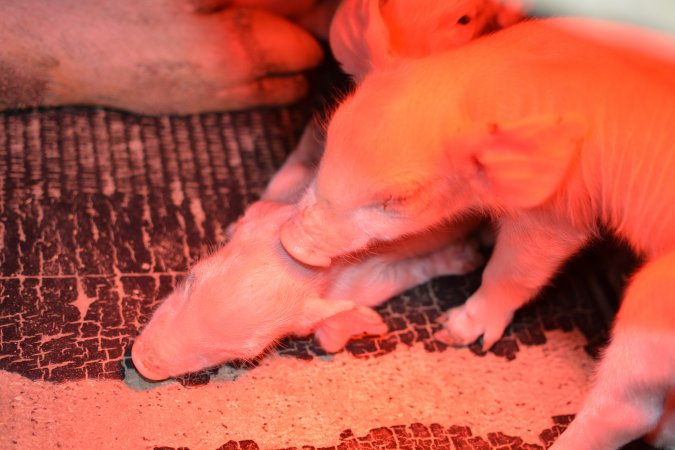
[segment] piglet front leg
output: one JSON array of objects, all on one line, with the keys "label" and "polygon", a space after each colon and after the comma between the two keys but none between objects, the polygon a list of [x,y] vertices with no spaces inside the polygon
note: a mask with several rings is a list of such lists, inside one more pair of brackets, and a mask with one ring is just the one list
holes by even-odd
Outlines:
[{"label": "piglet front leg", "polygon": [[268,184],[262,196],[262,200],[286,203],[291,203],[295,201],[314,178],[315,172],[322,155],[325,143],[325,135],[319,124],[315,121],[311,121],[305,129],[297,146]]},{"label": "piglet front leg", "polygon": [[[394,296],[408,289],[438,276],[463,274],[476,269],[484,262],[474,241],[462,239],[413,257],[408,253],[402,251],[399,258],[389,253],[372,257],[362,263],[332,268],[337,277],[328,293],[328,298],[349,298],[359,305],[353,309],[328,318],[317,327],[315,334],[320,344],[326,351],[333,352],[341,350],[352,337],[363,334],[381,334],[387,332],[387,326],[379,315],[369,306],[377,306]],[[424,246],[433,244],[436,240],[432,239],[412,244]]]},{"label": "piglet front leg", "polygon": [[483,350],[487,351],[503,334],[510,322],[516,310],[532,299],[549,280],[562,263],[583,246],[588,238],[587,233],[573,228],[565,229],[558,224],[554,226],[550,223],[551,219],[541,214],[531,213],[520,217],[502,219],[494,251],[484,271],[481,286],[463,305],[451,309],[439,319],[443,324],[443,328],[435,336],[440,340],[452,346],[467,346],[483,335]]},{"label": "piglet front leg", "polygon": [[402,254],[396,259],[389,253],[371,257],[357,265],[348,265],[341,267],[338,282],[334,283],[329,293],[330,297],[344,297],[353,299],[359,304],[369,306],[377,306],[394,296],[400,294],[406,290],[440,276],[465,274],[478,268],[483,264],[483,256],[478,252],[476,243],[469,239],[463,239],[428,251],[421,254]]}]

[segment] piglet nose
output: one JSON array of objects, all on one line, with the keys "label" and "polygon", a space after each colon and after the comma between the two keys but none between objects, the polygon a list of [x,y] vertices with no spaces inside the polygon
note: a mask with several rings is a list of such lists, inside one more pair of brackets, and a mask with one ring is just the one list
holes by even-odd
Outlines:
[{"label": "piglet nose", "polygon": [[170,377],[162,371],[159,363],[153,351],[147,347],[142,339],[137,339],[132,348],[131,355],[134,366],[141,375],[146,378],[153,381],[161,381]]},{"label": "piglet nose", "polygon": [[[304,229],[298,216],[290,219],[282,225],[280,232],[280,237],[281,243],[285,250],[295,259],[305,264],[316,267],[329,267],[331,264],[331,258],[316,251],[316,245],[313,239]],[[304,217],[307,212],[303,211],[299,216]]]}]

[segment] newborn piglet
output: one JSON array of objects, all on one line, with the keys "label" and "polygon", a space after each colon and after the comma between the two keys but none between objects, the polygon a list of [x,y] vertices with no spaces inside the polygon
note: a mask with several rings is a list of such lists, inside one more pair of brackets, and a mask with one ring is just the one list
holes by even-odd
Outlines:
[{"label": "newborn piglet", "polygon": [[[529,2],[522,0],[390,0],[385,2],[369,0],[342,0],[331,22],[329,37],[331,51],[343,69],[357,84],[374,69],[381,69],[407,59],[418,58],[462,46],[495,29],[509,26],[521,20]],[[307,186],[321,157],[325,143],[324,130],[314,121],[308,125],[298,145],[269,183],[263,195],[263,199],[288,202],[297,200]]]},{"label": "newborn piglet", "polygon": [[[327,267],[343,253],[357,251],[374,240],[393,240],[478,210],[499,221],[495,248],[484,271],[480,288],[462,305],[449,310],[437,338],[455,346],[469,345],[482,336],[485,350],[501,337],[516,310],[532,299],[551,280],[560,266],[603,230],[609,230],[642,255],[646,263],[631,277],[613,328],[611,340],[598,367],[597,379],[577,417],[551,448],[557,450],[614,450],[652,430],[655,442],[675,448],[675,208],[675,63],[675,42],[670,38],[623,25],[576,19],[553,19],[524,22],[455,50],[372,73],[337,110],[329,125],[324,153],[316,176],[298,203],[298,214],[281,228],[280,240],[289,253],[306,264]],[[377,126],[365,127],[363,117],[377,117]]]},{"label": "newborn piglet", "polygon": [[371,308],[406,289],[440,275],[465,273],[474,269],[482,262],[472,242],[465,239],[465,234],[476,225],[468,221],[371,248],[366,252],[339,259],[328,269],[308,267],[287,256],[278,239],[280,227],[295,213],[295,205],[261,201],[251,206],[233,230],[231,240],[214,254],[196,264],[182,283],[164,300],[133,345],[132,356],[134,365],[143,376],[152,380],[160,380],[219,365],[232,360],[255,358],[287,335],[306,335],[314,332],[319,343],[327,352],[339,351],[352,336],[365,333],[378,334],[386,332],[387,328],[381,317]]}]

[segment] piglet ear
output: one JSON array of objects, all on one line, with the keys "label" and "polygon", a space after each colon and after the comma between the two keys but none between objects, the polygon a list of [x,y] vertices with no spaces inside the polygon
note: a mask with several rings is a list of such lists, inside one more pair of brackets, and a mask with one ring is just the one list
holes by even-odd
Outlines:
[{"label": "piglet ear", "polygon": [[501,28],[504,28],[512,25],[522,20],[532,8],[533,0],[493,0],[494,6],[497,10],[495,16],[496,21]]},{"label": "piglet ear", "polygon": [[480,192],[497,203],[508,208],[528,208],[540,205],[552,196],[564,181],[577,154],[582,140],[588,131],[581,118],[570,116],[538,116],[514,123],[488,125],[487,130],[474,134],[467,138],[459,138],[457,142],[448,142],[450,152],[461,151],[464,156],[468,156],[475,166],[472,181]]},{"label": "piglet ear", "polygon": [[390,59],[390,38],[388,29],[382,17],[379,0],[354,0],[342,2],[338,8],[331,23],[329,38],[331,49],[344,71],[350,75],[358,82],[374,67],[384,64]]}]

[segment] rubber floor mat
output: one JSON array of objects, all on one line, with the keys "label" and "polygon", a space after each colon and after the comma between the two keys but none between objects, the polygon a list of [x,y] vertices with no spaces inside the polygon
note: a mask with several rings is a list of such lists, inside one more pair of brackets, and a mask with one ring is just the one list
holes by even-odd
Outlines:
[{"label": "rubber floor mat", "polygon": [[287,448],[394,449],[543,449],[550,445],[571,420],[589,386],[596,355],[604,342],[624,279],[633,262],[614,246],[603,244],[577,257],[537,301],[518,312],[505,337],[486,355],[476,347],[452,349],[433,339],[436,318],[449,307],[462,303],[480,284],[480,272],[461,277],[443,277],[412,289],[378,308],[390,329],[385,335],[352,340],[344,351],[328,356],[309,338],[287,339],[274,351],[254,363],[229,365],[161,383],[143,381],[128,358],[131,344],[160,301],[185,274],[191,264],[223,241],[225,230],[255,200],[296,142],[312,111],[306,103],[286,108],[175,117],[146,117],[95,108],[67,108],[3,113],[0,123],[0,449],[276,449]]}]

